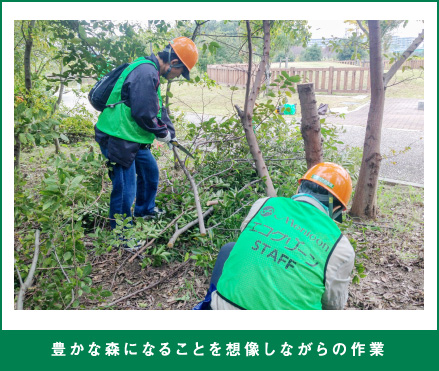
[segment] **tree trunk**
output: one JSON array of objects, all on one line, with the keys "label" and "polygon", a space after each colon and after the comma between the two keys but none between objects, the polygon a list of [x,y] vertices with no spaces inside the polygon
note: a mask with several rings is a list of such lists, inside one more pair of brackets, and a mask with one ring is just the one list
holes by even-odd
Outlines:
[{"label": "tree trunk", "polygon": [[[24,68],[25,76],[25,86],[27,93],[25,98],[27,103],[31,102],[30,101],[30,91],[32,87],[31,72],[31,54],[33,43],[32,32],[35,25],[35,20],[29,21],[28,29],[28,33],[27,38],[23,29],[25,21],[22,21],[22,28],[23,36],[25,39]],[[20,165],[21,143],[18,134],[14,136],[15,143],[14,144],[14,167],[18,170]]]},{"label": "tree trunk", "polygon": [[57,138],[54,139],[55,149],[55,153],[58,154],[61,152],[60,144],[59,143],[59,139]]},{"label": "tree trunk", "polygon": [[269,60],[267,64],[266,63],[265,76],[265,84],[266,88],[265,89],[264,96],[267,96],[270,90],[271,76],[271,65]]},{"label": "tree trunk", "polygon": [[383,63],[381,47],[381,34],[379,21],[373,21],[368,21],[369,26],[370,48],[370,70],[371,92],[371,100],[367,123],[362,162],[358,181],[355,190],[355,194],[352,207],[350,211],[350,215],[357,217],[372,219],[376,217],[377,209],[377,190],[379,170],[382,157],[380,153],[381,132],[385,97],[383,74]]},{"label": "tree trunk", "polygon": [[28,28],[28,35],[25,40],[24,66],[25,72],[25,87],[28,93],[30,91],[32,86],[31,77],[31,65],[30,60],[33,43],[32,32],[35,25],[35,20],[31,20],[29,25]]},{"label": "tree trunk", "polygon": [[18,135],[14,135],[14,141],[15,139],[14,146],[14,168],[19,170],[20,166],[20,159],[21,147],[21,143],[19,139]]},{"label": "tree trunk", "polygon": [[[60,104],[61,104],[64,90],[64,86],[62,77],[60,77],[60,82],[59,93],[58,98],[54,105],[52,113],[52,117],[54,115],[56,111]],[[55,153],[58,154],[62,151],[61,150],[58,137],[54,139],[55,149]],[[60,70],[60,74],[64,73],[63,72],[63,63],[61,62]],[[55,130],[59,129],[56,126]]]},{"label": "tree trunk", "polygon": [[322,142],[320,120],[317,110],[317,108],[313,82],[305,84],[298,84],[297,86],[302,115],[301,122],[301,131],[304,142],[306,160],[308,169],[317,164],[323,162],[323,157]]},{"label": "tree trunk", "polygon": [[257,141],[252,125],[254,105],[260,89],[263,77],[265,73],[265,68],[268,60],[270,48],[270,26],[269,21],[263,21],[264,37],[264,43],[263,54],[250,94],[250,88],[252,73],[252,52],[251,31],[249,21],[246,21],[247,27],[248,43],[249,61],[244,108],[243,112],[236,104],[235,107],[241,120],[241,121],[252,156],[255,162],[256,169],[259,175],[264,181],[267,197],[276,197],[276,193],[270,176]]}]

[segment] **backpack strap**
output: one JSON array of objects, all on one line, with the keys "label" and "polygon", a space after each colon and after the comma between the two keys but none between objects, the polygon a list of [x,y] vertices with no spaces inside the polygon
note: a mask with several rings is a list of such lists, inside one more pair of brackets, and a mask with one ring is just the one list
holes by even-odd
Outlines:
[{"label": "backpack strap", "polygon": [[[129,73],[141,64],[145,63],[152,64],[158,72],[158,67],[152,60],[148,59],[145,57],[141,57],[139,58],[138,58],[134,61],[126,68],[124,70],[120,76],[118,77],[123,81],[125,80]],[[158,118],[161,119],[161,115],[163,103],[162,100],[160,85],[160,81],[159,83],[157,92],[159,100],[159,112],[157,115]],[[121,104],[126,102],[126,100],[122,100],[115,103],[109,104],[106,105],[105,108],[114,108],[116,105]]]}]

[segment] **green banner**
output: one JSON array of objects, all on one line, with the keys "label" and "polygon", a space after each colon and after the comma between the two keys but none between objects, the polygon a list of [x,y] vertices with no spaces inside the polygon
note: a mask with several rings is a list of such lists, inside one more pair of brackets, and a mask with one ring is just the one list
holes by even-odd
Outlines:
[{"label": "green banner", "polygon": [[[261,369],[263,367],[290,368],[288,369],[316,366],[333,369],[351,366],[355,369],[418,369],[423,365],[429,364],[435,357],[438,340],[437,331],[1,331],[1,348],[2,358],[10,370],[14,364],[18,370],[29,370],[35,368],[70,370],[85,369],[116,369],[129,366],[156,367],[166,370],[173,365],[183,370],[194,366],[215,368],[222,366],[237,368],[246,367]],[[300,320],[300,312],[293,312],[292,319]],[[260,317],[269,320],[273,312],[268,312]],[[151,315],[145,314],[146,320]]]}]

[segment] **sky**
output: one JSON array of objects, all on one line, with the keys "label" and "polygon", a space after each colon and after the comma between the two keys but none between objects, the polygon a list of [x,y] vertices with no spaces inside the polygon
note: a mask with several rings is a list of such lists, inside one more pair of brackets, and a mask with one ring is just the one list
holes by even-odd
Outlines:
[{"label": "sky", "polygon": [[[345,37],[345,30],[352,26],[345,24],[343,20],[338,21],[336,20],[309,20],[309,25],[311,26],[312,38],[314,39],[323,38],[321,37],[330,38],[331,36],[338,37]],[[405,37],[417,37],[423,28],[423,23],[420,21],[409,21],[406,27],[404,29],[401,25],[393,34],[396,36]]]}]

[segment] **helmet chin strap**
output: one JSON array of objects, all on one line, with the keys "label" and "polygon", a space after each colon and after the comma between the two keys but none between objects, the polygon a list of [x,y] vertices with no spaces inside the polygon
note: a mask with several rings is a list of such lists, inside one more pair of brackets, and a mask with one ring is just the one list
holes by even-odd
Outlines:
[{"label": "helmet chin strap", "polygon": [[[184,66],[184,64],[182,63],[178,63],[174,65],[170,65],[167,70],[164,74],[163,77],[166,79],[168,79],[168,76],[172,69],[173,68],[179,68]],[[168,58],[167,58],[169,63],[171,63],[171,59],[172,47],[169,45],[164,49],[168,51]]]},{"label": "helmet chin strap", "polygon": [[[169,45],[166,47],[168,51],[168,62],[171,63],[171,55],[172,49],[170,45]],[[172,66],[170,65],[167,70],[163,76],[164,76],[164,78],[168,79],[168,76],[172,69]]]},{"label": "helmet chin strap", "polygon": [[163,75],[165,79],[168,79],[168,74],[171,72],[172,68],[170,65],[167,70],[164,75]]},{"label": "helmet chin strap", "polygon": [[338,209],[334,214],[333,209],[333,196],[331,195],[328,196],[328,201],[329,217],[334,220],[337,220],[338,218],[342,213],[342,208]]}]

